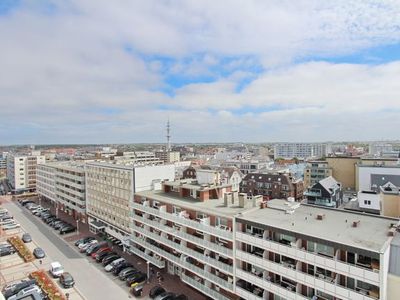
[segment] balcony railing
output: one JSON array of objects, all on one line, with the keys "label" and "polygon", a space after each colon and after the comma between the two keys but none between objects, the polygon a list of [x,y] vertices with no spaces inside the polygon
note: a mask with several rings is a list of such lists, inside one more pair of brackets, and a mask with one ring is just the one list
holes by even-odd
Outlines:
[{"label": "balcony railing", "polygon": [[222,238],[231,241],[233,240],[233,235],[232,231],[219,228],[214,226],[203,224],[194,220],[189,219],[172,214],[171,213],[163,212],[157,209],[134,202],[132,202],[132,208],[140,210],[146,212],[155,216],[158,216],[169,221],[173,222],[196,229],[202,231],[207,234],[211,234]]},{"label": "balcony railing", "polygon": [[165,261],[161,260],[159,260],[148,254],[140,250],[133,246],[131,247],[130,247],[128,251],[146,260],[147,261],[149,261],[154,265],[161,269],[165,267]]},{"label": "balcony railing", "polygon": [[212,298],[212,299],[221,300],[228,300],[230,299],[224,296],[220,293],[208,287],[192,278],[184,274],[181,275],[181,280],[186,283],[199,290],[206,295]]},{"label": "balcony railing", "polygon": [[375,272],[369,269],[354,265],[332,258],[298,248],[287,245],[271,240],[262,239],[242,232],[236,232],[236,239],[241,242],[253,244],[258,247],[279,253],[293,259],[328,269],[333,272],[341,274],[345,276],[349,274],[353,277],[359,280],[365,281],[374,285],[380,286],[379,271]]},{"label": "balcony railing", "polygon": [[251,292],[238,286],[236,286],[236,294],[238,294],[241,298],[245,299],[254,300],[264,300],[264,298],[260,296],[258,296]]},{"label": "balcony railing", "polygon": [[[212,280],[214,284],[218,285],[221,287],[231,291],[233,290],[233,283],[231,283],[218,276],[188,262],[170,253],[143,240],[136,236],[132,236],[131,238],[133,242],[138,244],[143,247],[148,249],[162,257],[163,257],[167,260],[171,261],[175,264],[180,266],[196,274],[205,278],[205,279]],[[135,248],[133,246],[131,249]],[[139,251],[141,250],[136,250]]]},{"label": "balcony railing", "polygon": [[200,246],[229,257],[233,257],[233,253],[232,249],[213,243],[204,239],[199,238],[195,236],[176,229],[162,224],[157,221],[151,220],[139,215],[133,214],[133,219],[155,228],[162,231],[173,235],[182,239],[196,244]]},{"label": "balcony railing", "polygon": [[156,241],[164,244],[171,248],[181,252],[189,256],[193,257],[202,262],[216,268],[219,268],[225,272],[230,273],[228,274],[233,274],[233,267],[230,265],[221,262],[209,256],[202,254],[191,249],[187,247],[180,246],[180,245],[160,235],[144,230],[138,230],[137,228],[133,228],[134,231]]}]

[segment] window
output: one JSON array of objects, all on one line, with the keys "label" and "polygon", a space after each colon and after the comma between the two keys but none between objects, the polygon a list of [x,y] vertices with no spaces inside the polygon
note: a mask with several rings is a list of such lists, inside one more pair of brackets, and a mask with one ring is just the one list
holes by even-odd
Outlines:
[{"label": "window", "polygon": [[371,201],[369,200],[364,200],[364,204],[367,205],[371,205]]}]

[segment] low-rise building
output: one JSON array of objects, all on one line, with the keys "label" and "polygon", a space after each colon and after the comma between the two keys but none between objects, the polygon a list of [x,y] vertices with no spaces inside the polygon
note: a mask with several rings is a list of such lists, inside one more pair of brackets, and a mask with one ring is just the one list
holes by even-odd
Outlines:
[{"label": "low-rise building", "polygon": [[290,173],[282,172],[284,173],[276,172],[273,173],[252,173],[248,174],[243,177],[242,182],[240,186],[240,192],[245,193],[249,195],[262,195],[266,201],[267,200],[276,198],[285,199],[292,197],[297,201],[303,199],[303,181],[299,179],[295,179]]},{"label": "low-rise building", "polygon": [[342,204],[342,197],[341,184],[335,180],[332,176],[323,179],[319,181],[307,189],[304,193],[304,195],[308,204],[337,208]]},{"label": "low-rise building", "polygon": [[390,187],[386,186],[388,187],[382,187],[381,186],[379,195],[380,197],[381,210],[381,214],[385,216],[392,217],[400,218],[400,189],[396,187]]},{"label": "low-rise building", "polygon": [[180,160],[180,152],[174,151],[156,151],[154,156],[166,163],[172,163],[179,162]]},{"label": "low-rise building", "polygon": [[308,161],[304,171],[304,187],[307,188],[313,185],[321,180],[330,176],[332,176],[332,168],[330,167],[329,166],[327,161]]}]

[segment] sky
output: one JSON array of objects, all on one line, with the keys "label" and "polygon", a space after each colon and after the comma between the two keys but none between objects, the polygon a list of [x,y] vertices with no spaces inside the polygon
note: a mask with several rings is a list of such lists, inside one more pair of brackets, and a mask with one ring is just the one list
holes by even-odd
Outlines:
[{"label": "sky", "polygon": [[204,0],[62,0],[0,0],[0,144],[135,143],[165,142],[165,123],[170,119],[172,142],[313,142],[342,140],[380,140],[399,139],[400,117],[400,0],[295,0],[234,0],[226,1]]}]

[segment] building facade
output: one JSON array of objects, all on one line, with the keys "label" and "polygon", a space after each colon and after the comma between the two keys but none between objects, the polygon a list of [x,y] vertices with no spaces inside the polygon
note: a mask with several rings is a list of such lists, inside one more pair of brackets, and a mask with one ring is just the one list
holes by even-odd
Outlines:
[{"label": "building facade", "polygon": [[335,180],[332,176],[323,179],[313,185],[307,189],[304,193],[306,199],[308,204],[337,208],[342,204],[342,195],[341,184]]},{"label": "building facade", "polygon": [[327,157],[326,160],[328,162],[328,166],[332,169],[332,175],[336,180],[342,184],[343,190],[356,190],[356,173],[355,169],[356,164],[361,161],[361,157],[352,157],[346,156],[344,157],[340,156],[335,157]]},{"label": "building facade", "polygon": [[97,162],[90,162],[85,165],[86,179],[86,202],[87,212],[89,219],[89,228],[95,232],[103,231],[108,234],[120,240],[131,234],[131,229],[130,204],[136,192],[156,188],[156,185],[162,180],[174,180],[175,174],[174,165],[160,165],[156,166],[148,165],[136,165],[133,163],[121,164],[117,164]]},{"label": "building facade", "polygon": [[179,162],[180,160],[180,152],[174,151],[156,151],[154,156],[166,163],[172,163]]},{"label": "building facade", "polygon": [[29,155],[8,154],[7,159],[7,178],[13,189],[13,193],[17,193],[25,191],[36,191],[36,175],[37,165],[45,163],[45,156],[41,155],[40,156],[40,152],[33,152]]},{"label": "building facade", "polygon": [[[387,291],[390,245],[395,230],[399,225],[398,219],[383,218],[378,216],[367,215],[291,203],[281,200],[270,200],[267,208],[247,212],[235,219],[236,229],[235,274],[236,286],[235,293],[244,299],[283,299],[292,299],[307,300],[311,299],[344,300],[360,299],[365,300],[387,299]],[[371,236],[375,238],[371,244]]]},{"label": "building facade", "polygon": [[287,159],[295,158],[302,159],[315,158],[319,158],[326,157],[330,152],[330,146],[327,144],[303,143],[280,143],[274,145],[274,159],[282,158]]},{"label": "building facade", "polygon": [[356,190],[372,190],[379,191],[380,187],[388,184],[390,184],[400,188],[400,165],[378,165],[356,164]]},{"label": "building facade", "polygon": [[308,161],[304,171],[304,187],[307,188],[313,185],[321,180],[330,176],[332,176],[332,169],[333,168],[329,167],[328,162],[324,161]]},{"label": "building facade", "polygon": [[277,173],[254,173],[248,174],[243,177],[242,182],[240,186],[240,192],[245,193],[249,195],[262,195],[265,200],[274,199],[274,198],[285,199],[292,197],[297,201],[303,199],[303,193],[304,189],[302,180],[293,178],[290,173]]}]

